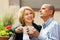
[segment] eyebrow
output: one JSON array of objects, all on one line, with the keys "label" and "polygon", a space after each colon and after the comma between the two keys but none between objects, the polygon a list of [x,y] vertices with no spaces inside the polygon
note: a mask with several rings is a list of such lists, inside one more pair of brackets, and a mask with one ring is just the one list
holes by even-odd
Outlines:
[{"label": "eyebrow", "polygon": [[44,9],[46,8],[41,8]]}]

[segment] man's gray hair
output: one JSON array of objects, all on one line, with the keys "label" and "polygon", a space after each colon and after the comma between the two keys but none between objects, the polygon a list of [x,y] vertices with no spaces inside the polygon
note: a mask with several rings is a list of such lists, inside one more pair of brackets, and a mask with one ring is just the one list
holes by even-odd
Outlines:
[{"label": "man's gray hair", "polygon": [[50,10],[53,10],[53,13],[52,13],[54,16],[55,8],[54,6],[50,4],[49,7]]}]

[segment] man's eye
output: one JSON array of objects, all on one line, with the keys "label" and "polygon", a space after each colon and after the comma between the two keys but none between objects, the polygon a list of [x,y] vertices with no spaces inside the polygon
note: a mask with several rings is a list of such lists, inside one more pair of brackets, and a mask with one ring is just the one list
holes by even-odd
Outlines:
[{"label": "man's eye", "polygon": [[41,8],[44,9],[46,8]]}]

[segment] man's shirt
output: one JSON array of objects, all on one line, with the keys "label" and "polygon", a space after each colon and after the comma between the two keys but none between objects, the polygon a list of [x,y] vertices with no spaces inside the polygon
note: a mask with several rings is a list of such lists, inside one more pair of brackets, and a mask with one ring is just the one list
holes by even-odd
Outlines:
[{"label": "man's shirt", "polygon": [[53,19],[55,18],[51,18],[49,19],[43,24],[40,34],[38,38],[40,40],[59,40],[58,29],[60,27],[58,23]]}]

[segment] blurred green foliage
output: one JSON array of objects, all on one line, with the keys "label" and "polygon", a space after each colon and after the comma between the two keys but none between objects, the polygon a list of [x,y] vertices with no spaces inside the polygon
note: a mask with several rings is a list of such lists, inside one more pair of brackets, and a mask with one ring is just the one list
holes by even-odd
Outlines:
[{"label": "blurred green foliage", "polygon": [[13,14],[7,14],[3,15],[2,19],[0,19],[0,36],[8,36],[12,34],[13,34],[13,32],[9,30],[6,29],[6,26],[11,25],[12,25],[14,21]]}]

